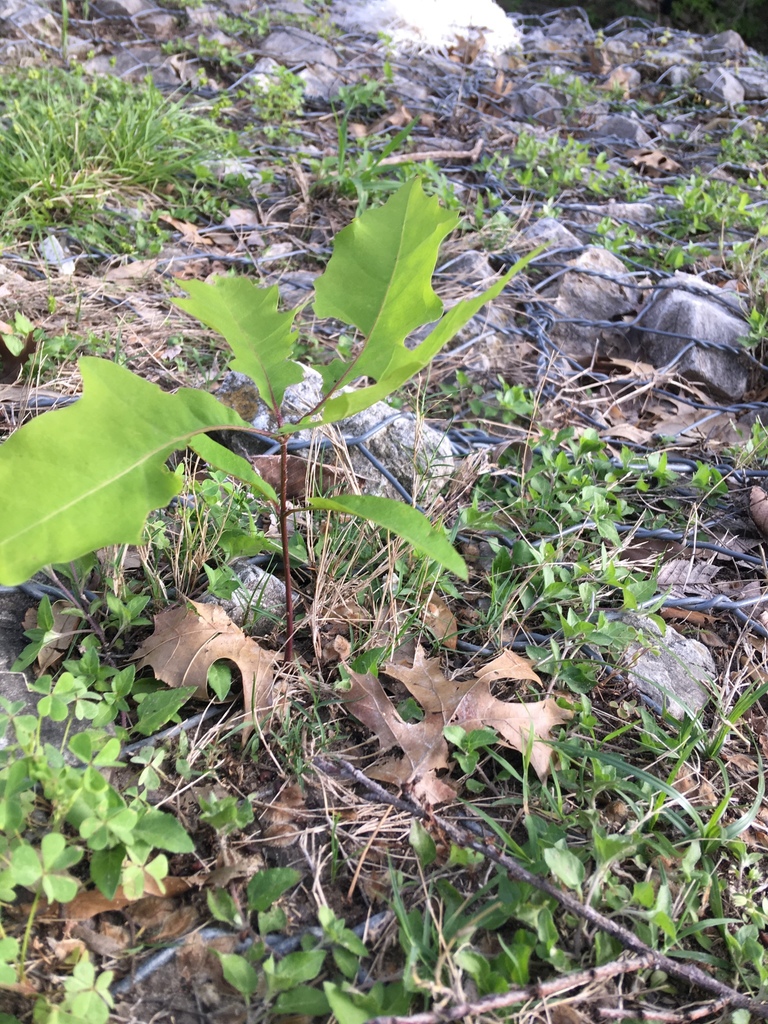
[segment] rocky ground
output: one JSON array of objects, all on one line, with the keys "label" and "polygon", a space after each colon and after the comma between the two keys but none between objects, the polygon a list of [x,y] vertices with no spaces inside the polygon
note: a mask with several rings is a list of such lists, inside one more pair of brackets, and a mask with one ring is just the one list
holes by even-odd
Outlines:
[{"label": "rocky ground", "polygon": [[[167,301],[188,280],[236,269],[276,284],[291,307],[308,298],[336,231],[414,174],[463,219],[441,254],[435,286],[447,305],[468,296],[532,249],[538,252],[498,300],[477,315],[433,365],[429,386],[434,401],[426,427],[412,412],[419,393],[406,390],[397,408],[382,405],[340,426],[363,491],[397,496],[414,490],[413,449],[433,470],[417,498],[435,506],[463,470],[467,487],[483,473],[503,474],[502,448],[528,443],[513,402],[534,395],[536,431],[573,426],[600,440],[615,459],[656,458],[651,490],[673,471],[688,482],[706,466],[730,475],[726,497],[698,532],[664,520],[664,495],[647,499],[657,518],[623,526],[624,556],[662,562],[656,589],[666,594],[667,637],[660,654],[653,642],[630,649],[623,681],[653,712],[704,713],[712,688],[728,686],[728,650],[744,643],[763,674],[762,543],[767,534],[760,465],[741,468],[737,452],[758,444],[766,397],[766,176],[768,172],[768,61],[731,32],[705,38],[629,18],[596,33],[578,8],[514,19],[521,45],[509,49],[475,33],[437,47],[395,25],[392,41],[363,30],[345,8],[291,0],[257,7],[245,0],[155,7],[144,0],[107,0],[63,10],[10,0],[0,4],[0,68],[58,68],[139,83],[149,80],[209,117],[214,107],[249,150],[210,166],[231,191],[228,212],[171,209],[160,194],[136,213],[124,194],[114,196],[113,217],[161,223],[154,250],[106,251],[57,212],[50,222],[5,238],[0,255],[0,328],[21,313],[48,337],[108,337],[104,354],[113,355],[116,336],[123,363],[169,390],[187,384],[217,388],[238,409],[253,405],[249,383],[227,372],[220,352],[201,366],[188,355],[209,336]],[[127,973],[116,991],[115,1022],[246,1020],[245,1011],[205,958],[204,943],[230,942],[230,931],[209,928],[170,962],[151,961],[146,977]],[[76,395],[80,381],[71,362],[48,379],[20,379],[6,352],[0,394],[0,422],[8,433],[34,409],[44,409]],[[9,671],[22,646],[20,617],[41,591],[0,591],[0,683],[3,693],[35,706],[22,673]],[[115,946],[78,920],[76,937],[106,964],[112,963],[124,935],[113,918]],[[493,553],[485,537],[467,550],[478,577],[487,578]],[[750,822],[749,850],[759,864],[767,832],[757,811]],[[197,913],[175,909],[181,916],[165,938],[185,934],[201,923]],[[303,94],[283,97],[281,67],[298,76]],[[624,1005],[607,981],[591,1008]],[[271,118],[247,90],[254,84],[273,101]],[[601,510],[598,504],[579,528],[597,534]],[[13,108],[0,109],[0,132],[11,138]],[[24,991],[6,1009],[27,1020]],[[508,626],[502,640],[541,642]],[[757,701],[752,726],[758,735],[768,720]],[[384,836],[393,847],[406,841],[402,825]],[[158,926],[149,907],[133,929]],[[487,648],[471,635],[466,657]],[[382,912],[370,880],[366,904]],[[351,924],[361,925],[352,902],[343,908]],[[499,414],[499,392],[509,399],[508,417]],[[673,1020],[683,997],[664,1003]],[[376,966],[386,975],[386,944]],[[553,512],[552,536],[565,528]]]}]

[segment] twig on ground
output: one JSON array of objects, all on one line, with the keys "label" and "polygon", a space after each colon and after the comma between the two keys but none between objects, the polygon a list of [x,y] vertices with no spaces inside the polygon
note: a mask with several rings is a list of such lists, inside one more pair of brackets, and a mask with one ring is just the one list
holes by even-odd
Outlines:
[{"label": "twig on ground", "polygon": [[[563,907],[616,939],[626,948],[650,960],[648,965],[664,971],[670,976],[718,995],[726,1005],[747,1009],[759,1019],[768,1019],[768,1002],[755,1000],[716,980],[695,965],[680,963],[661,953],[652,949],[627,928],[605,916],[548,881],[533,874],[513,858],[495,848],[492,838],[482,841],[475,838],[470,832],[402,797],[395,797],[348,762],[338,758],[317,757],[314,763],[321,772],[331,776],[341,774],[355,781],[380,801],[405,811],[424,821],[461,848],[473,850],[504,869],[515,880],[524,882],[552,897]],[[443,1010],[441,1019],[457,1019],[445,1015],[450,1012]],[[393,1021],[399,1018],[378,1018],[379,1024],[386,1020]],[[400,1018],[412,1024],[419,1018]]]},{"label": "twig on ground", "polygon": [[482,153],[483,145],[483,140],[479,138],[471,150],[433,150],[417,151],[410,153],[395,154],[384,158],[379,162],[379,166],[388,166],[414,162],[421,162],[429,160],[465,160],[477,161]]},{"label": "twig on ground", "polygon": [[653,960],[650,956],[608,962],[599,967],[556,978],[547,982],[532,984],[524,987],[482,997],[477,1000],[430,1012],[418,1013],[408,1016],[380,1016],[369,1019],[368,1024],[440,1024],[447,1021],[459,1020],[465,1017],[473,1018],[477,1015],[535,999],[543,999],[577,987],[608,979],[620,974],[626,974],[653,966]]},{"label": "twig on ground", "polygon": [[628,1016],[641,1021],[661,1021],[667,1024],[688,1024],[722,1012],[728,1004],[728,1000],[724,998],[691,1008],[676,1011],[650,1007],[634,1006],[630,1009],[626,1007],[622,1008],[617,1008],[599,1007],[598,1012],[602,1018],[626,1020]]}]

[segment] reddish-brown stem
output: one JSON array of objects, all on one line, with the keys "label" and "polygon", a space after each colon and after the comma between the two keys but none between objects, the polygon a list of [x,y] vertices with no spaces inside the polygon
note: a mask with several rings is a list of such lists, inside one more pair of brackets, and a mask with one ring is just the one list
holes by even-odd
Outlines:
[{"label": "reddish-brown stem", "polygon": [[286,621],[287,637],[285,649],[285,659],[288,663],[293,660],[294,617],[289,547],[288,520],[289,513],[287,499],[288,467],[288,435],[281,435],[279,439],[280,449],[281,470],[280,474],[279,511],[278,515],[284,567],[284,580],[286,591]]}]

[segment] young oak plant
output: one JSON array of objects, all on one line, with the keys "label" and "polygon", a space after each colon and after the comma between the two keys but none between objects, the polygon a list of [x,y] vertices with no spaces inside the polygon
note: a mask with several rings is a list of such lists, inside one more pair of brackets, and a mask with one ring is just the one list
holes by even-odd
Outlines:
[{"label": "young oak plant", "polygon": [[[47,564],[66,562],[110,544],[140,543],[147,514],[168,504],[183,488],[182,470],[173,472],[165,464],[173,452],[189,447],[212,466],[244,482],[276,509],[283,547],[287,594],[292,593],[288,553],[287,446],[292,431],[340,421],[388,396],[422,369],[486,301],[495,297],[534,254],[522,259],[484,293],[461,302],[445,312],[430,283],[441,242],[456,226],[459,218],[425,195],[416,179],[401,187],[384,206],[368,211],[337,234],[329,264],[316,283],[314,312],[356,327],[363,341],[351,358],[317,367],[324,380],[324,397],[299,423],[285,423],[281,408],[286,389],[304,378],[302,366],[291,357],[298,337],[293,325],[297,310],[278,311],[278,287],[260,288],[244,277],[225,277],[213,283],[184,282],[190,297],[174,303],[223,336],[234,352],[233,368],[251,377],[275,419],[281,456],[281,482],[278,493],[244,460],[214,440],[209,433],[223,429],[255,433],[251,425],[208,393],[186,387],[170,395],[115,363],[89,356],[80,360],[84,395],[75,405],[42,415],[21,427],[0,448],[0,492],[6,497],[0,524],[0,583],[18,585]],[[307,507],[361,517],[396,534],[447,569],[466,579],[466,566],[443,531],[410,505],[380,497],[347,494],[306,499]],[[434,328],[414,350],[404,344],[410,332],[436,320]],[[288,598],[286,658],[292,657],[293,609]],[[363,378],[368,382],[353,389],[347,386]]]}]

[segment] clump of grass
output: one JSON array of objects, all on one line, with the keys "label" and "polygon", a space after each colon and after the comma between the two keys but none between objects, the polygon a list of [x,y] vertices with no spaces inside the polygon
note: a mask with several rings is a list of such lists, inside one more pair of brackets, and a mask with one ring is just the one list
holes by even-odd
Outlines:
[{"label": "clump of grass", "polygon": [[[4,234],[16,241],[22,232],[36,234],[56,224],[67,224],[85,242],[104,243],[105,237],[117,249],[130,249],[133,243],[130,210],[153,203],[152,195],[161,194],[182,202],[214,183],[213,175],[205,162],[238,152],[235,136],[179,101],[164,97],[149,80],[139,87],[110,76],[88,79],[83,73],[50,68],[21,70],[3,76],[0,82],[0,204],[4,210]],[[112,215],[103,213],[106,202],[116,210]]]}]

